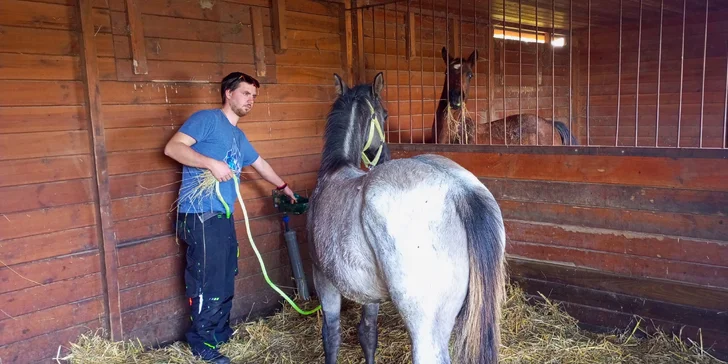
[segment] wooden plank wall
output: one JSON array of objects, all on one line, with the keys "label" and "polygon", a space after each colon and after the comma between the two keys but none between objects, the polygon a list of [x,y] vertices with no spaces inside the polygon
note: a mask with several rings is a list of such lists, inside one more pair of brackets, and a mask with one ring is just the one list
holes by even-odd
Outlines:
[{"label": "wooden plank wall", "polygon": [[[106,322],[99,250],[102,235],[97,222],[98,213],[94,164],[86,105],[85,77],[81,64],[81,24],[75,1],[43,2],[8,0],[0,2],[0,139],[0,282],[0,360],[6,363],[47,361],[56,354],[59,344],[75,338],[79,333],[99,328]],[[109,10],[105,0],[94,1],[93,15],[98,53],[107,56],[113,55]]]},{"label": "wooden plank wall", "polygon": [[644,317],[648,328],[654,323],[668,330],[678,331],[684,326],[683,337],[698,340],[697,329],[701,328],[705,347],[713,345],[728,353],[728,321],[724,313],[728,290],[728,154],[722,151],[691,151],[644,149],[549,149],[522,147],[459,147],[450,148],[410,145],[391,145],[393,156],[399,158],[427,152],[434,152],[451,158],[475,174],[492,192],[500,204],[506,224],[508,261],[513,279],[534,296],[539,292],[564,305],[570,313],[583,322],[604,327],[628,328],[636,314]]},{"label": "wooden plank wall", "polygon": [[[635,146],[635,131],[638,48],[640,61],[639,78],[639,136],[636,145],[673,147],[677,145],[678,116],[680,112],[680,93],[682,84],[682,117],[680,121],[680,147],[699,147],[701,102],[704,96],[703,135],[703,147],[722,147],[726,132],[723,126],[725,114],[726,74],[728,50],[725,42],[728,35],[725,11],[710,11],[708,21],[705,84],[703,96],[703,60],[705,36],[705,7],[703,2],[688,2],[685,32],[683,78],[681,83],[682,27],[682,16],[665,15],[662,37],[662,55],[660,81],[659,137],[655,140],[657,113],[657,91],[660,38],[660,21],[659,12],[645,12],[643,19],[641,45],[639,34],[639,23],[627,22],[623,25],[621,65],[621,97],[619,117],[619,145]],[[592,145],[615,145],[617,121],[617,107],[619,72],[619,27],[592,29],[591,41],[590,94],[589,105],[590,111],[589,126]],[[581,140],[586,140],[587,50],[587,33],[582,29],[579,33],[581,44],[579,76],[580,111]]]},{"label": "wooden plank wall", "polygon": [[[552,81],[552,57],[550,45],[526,43],[499,39],[494,40],[494,59],[491,67],[494,74],[493,102],[489,103],[488,54],[489,30],[486,17],[474,19],[472,9],[464,5],[462,11],[456,1],[450,4],[448,13],[438,9],[433,12],[431,5],[424,4],[421,13],[418,1],[411,4],[414,22],[414,36],[415,56],[407,59],[406,32],[407,5],[379,6],[363,10],[364,47],[366,67],[366,82],[370,82],[378,72],[384,72],[386,86],[383,94],[389,114],[388,137],[392,143],[421,143],[430,141],[433,119],[446,78],[445,73],[446,65],[441,55],[442,47],[451,44],[451,29],[455,28],[458,39],[454,42],[461,45],[456,49],[448,48],[452,57],[468,57],[474,49],[478,50],[478,60],[469,92],[468,111],[482,123],[487,123],[490,106],[495,120],[504,116],[503,77],[505,73],[505,106],[507,115],[522,113],[536,114],[537,60],[541,75],[538,91],[538,115],[551,120],[552,116],[568,125],[569,111],[569,47],[554,48],[554,76]],[[506,47],[505,71],[501,65],[503,61],[503,43]],[[487,140],[478,140],[478,144],[488,144]],[[555,91],[556,99],[552,100],[551,96]],[[541,23],[551,22],[540,18]]]},{"label": "wooden plank wall", "polygon": [[[257,149],[296,191],[307,196],[315,182],[326,114],[334,97],[333,72],[342,73],[340,22],[341,5],[305,0],[286,3],[287,50],[277,55],[273,50],[270,3],[259,0],[202,1],[170,0],[136,1],[141,15],[148,74],[134,74],[125,0],[94,0],[94,13],[102,108],[112,204],[111,208],[118,255],[122,337],[153,345],[180,338],[189,321],[183,291],[184,244],[174,239],[174,205],[182,168],[162,153],[165,143],[191,113],[201,109],[220,107],[219,80],[230,71],[242,71],[255,75],[250,7],[261,8],[267,69],[254,110],[239,124]],[[79,333],[104,326],[106,321],[99,253],[100,231],[96,223],[98,208],[80,54],[81,30],[77,2],[68,0],[50,1],[9,0],[0,2],[0,126],[0,283],[0,361],[5,362],[38,362],[55,356],[59,346],[75,339]],[[293,286],[280,220],[270,198],[271,187],[247,169],[242,191],[251,220],[251,229],[272,279],[282,286]],[[237,232],[241,247],[233,319],[238,320],[275,308],[278,296],[265,284],[257,261],[249,245],[240,207],[236,206]],[[294,216],[292,226],[297,230],[303,258],[307,258],[303,218]]]}]

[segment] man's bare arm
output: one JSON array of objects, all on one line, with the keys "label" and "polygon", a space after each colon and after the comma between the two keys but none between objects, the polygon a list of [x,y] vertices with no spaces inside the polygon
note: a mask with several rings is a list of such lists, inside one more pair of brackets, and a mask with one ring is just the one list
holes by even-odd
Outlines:
[{"label": "man's bare arm", "polygon": [[218,181],[226,181],[232,178],[233,174],[229,167],[223,162],[205,156],[193,150],[191,146],[197,143],[195,139],[181,132],[176,132],[166,145],[164,151],[165,155],[176,160],[180,163],[192,167],[209,169]]}]

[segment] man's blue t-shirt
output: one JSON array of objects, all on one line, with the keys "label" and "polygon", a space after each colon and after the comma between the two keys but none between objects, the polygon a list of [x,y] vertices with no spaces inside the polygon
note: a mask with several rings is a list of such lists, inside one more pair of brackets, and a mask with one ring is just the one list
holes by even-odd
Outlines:
[{"label": "man's blue t-shirt", "polygon": [[[242,130],[231,124],[221,109],[210,109],[196,112],[183,124],[179,131],[195,139],[196,143],[191,148],[201,154],[214,159],[226,162],[233,172],[239,177],[242,168],[251,164],[256,161],[259,155],[250,143]],[[199,197],[193,200],[189,199],[189,193],[197,182],[196,178],[206,170],[184,165],[183,170],[178,213],[225,212],[225,208],[213,190],[212,194]],[[232,212],[237,199],[234,179],[220,183],[220,192]]]}]

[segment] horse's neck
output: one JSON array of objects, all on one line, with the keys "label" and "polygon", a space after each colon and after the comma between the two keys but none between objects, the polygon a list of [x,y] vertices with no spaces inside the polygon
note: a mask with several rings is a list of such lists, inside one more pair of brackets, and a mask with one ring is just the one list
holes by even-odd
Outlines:
[{"label": "horse's neck", "polygon": [[438,136],[442,134],[443,128],[446,124],[447,120],[447,108],[448,104],[447,97],[447,88],[444,84],[441,94],[440,98],[433,122],[433,132],[436,132]]}]

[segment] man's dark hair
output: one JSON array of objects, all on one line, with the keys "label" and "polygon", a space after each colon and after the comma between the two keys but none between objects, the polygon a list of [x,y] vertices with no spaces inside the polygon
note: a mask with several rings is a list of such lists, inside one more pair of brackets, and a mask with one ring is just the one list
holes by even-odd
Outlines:
[{"label": "man's dark hair", "polygon": [[245,82],[253,85],[257,88],[261,87],[258,80],[244,73],[240,72],[232,72],[224,78],[221,83],[221,101],[224,106],[226,98],[226,91],[229,90],[233,91],[238,88],[238,87],[241,82]]}]

